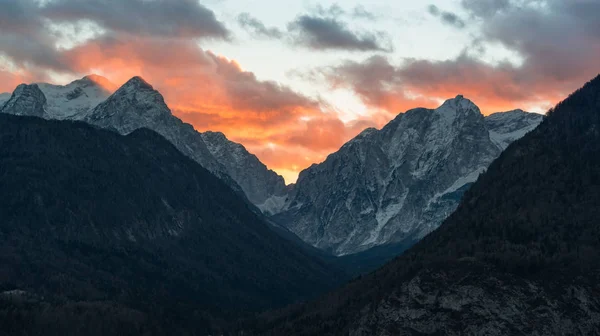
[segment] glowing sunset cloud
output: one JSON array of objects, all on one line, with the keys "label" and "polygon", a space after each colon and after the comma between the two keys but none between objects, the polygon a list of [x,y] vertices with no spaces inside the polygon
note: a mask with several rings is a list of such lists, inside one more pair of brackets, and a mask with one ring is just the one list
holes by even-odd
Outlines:
[{"label": "glowing sunset cloud", "polygon": [[[343,6],[332,1],[309,3],[299,0],[282,2],[266,1],[249,3],[234,0],[207,5],[191,0],[123,0],[97,1],[53,0],[41,2],[32,0],[4,0],[0,5],[0,92],[11,92],[19,83],[44,81],[61,84],[84,75],[99,73],[119,85],[135,75],[142,76],[163,94],[173,113],[200,131],[221,131],[259,157],[266,165],[285,176],[287,182],[294,182],[299,171],[323,159],[365,128],[383,126],[397,114],[415,107],[437,107],[442,100],[462,94],[474,101],[485,114],[518,108],[543,112],[600,70],[600,33],[594,13],[600,11],[599,4],[553,0],[536,1],[442,0],[435,5],[377,0],[364,4],[354,0],[343,1]],[[101,82],[109,91],[116,89],[108,83]]]}]

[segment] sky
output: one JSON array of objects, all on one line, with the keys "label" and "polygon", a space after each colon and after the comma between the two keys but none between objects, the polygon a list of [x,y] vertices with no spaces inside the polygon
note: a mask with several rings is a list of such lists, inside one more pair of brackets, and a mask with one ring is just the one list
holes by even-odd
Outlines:
[{"label": "sky", "polygon": [[139,74],[160,91],[174,114],[201,131],[222,131],[229,139],[241,143],[269,167],[293,183],[302,169],[320,161],[367,127],[381,127],[400,113],[415,107],[435,108],[446,99],[461,94],[475,102],[485,114],[519,108],[535,112],[544,112],[600,72],[600,0],[481,0],[397,1],[229,0],[0,0],[0,92],[11,92],[19,83],[44,82],[63,84],[92,73],[104,76],[118,85]]}]

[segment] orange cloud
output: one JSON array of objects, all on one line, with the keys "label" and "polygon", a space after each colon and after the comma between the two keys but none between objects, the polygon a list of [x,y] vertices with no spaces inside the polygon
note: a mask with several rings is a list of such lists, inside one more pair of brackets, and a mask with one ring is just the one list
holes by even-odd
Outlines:
[{"label": "orange cloud", "polygon": [[237,62],[201,49],[195,42],[188,40],[145,38],[129,38],[122,36],[94,40],[65,52],[64,57],[77,73],[97,72],[107,76],[114,82],[123,82],[135,75],[141,75],[163,94],[174,114],[193,125],[199,131],[221,131],[232,140],[243,144],[271,168],[285,175],[287,182],[294,182],[298,172],[312,163],[322,161],[326,155],[336,150],[345,142],[362,130],[361,126],[372,125],[365,121],[348,125],[343,124],[334,112],[326,110],[320,103],[275,82],[258,80],[254,74],[243,70]]},{"label": "orange cloud", "polygon": [[17,73],[4,70],[0,69],[0,93],[8,92],[12,92],[15,88],[17,86],[22,83],[29,83],[33,82],[34,76],[26,72]]},{"label": "orange cloud", "polygon": [[552,106],[578,87],[592,75],[584,72],[568,77],[537,69],[534,63],[525,63],[521,68],[505,63],[493,66],[464,54],[455,59],[446,61],[410,60],[399,66],[392,65],[384,56],[374,56],[362,62],[349,61],[337,66],[318,69],[317,74],[323,76],[333,88],[343,88],[355,92],[367,106],[388,111],[394,114],[416,107],[436,107],[440,101],[461,94],[473,100],[481,109],[484,114],[520,108],[526,109]]}]

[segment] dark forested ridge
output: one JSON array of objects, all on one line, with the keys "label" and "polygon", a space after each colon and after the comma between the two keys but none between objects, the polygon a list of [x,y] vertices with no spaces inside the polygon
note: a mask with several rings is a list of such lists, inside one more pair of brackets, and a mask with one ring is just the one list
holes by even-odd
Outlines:
[{"label": "dark forested ridge", "polygon": [[238,327],[247,334],[296,335],[418,335],[431,334],[448,335],[483,334],[487,335],[530,334],[543,335],[600,334],[600,77],[597,77],[552,109],[539,127],[511,145],[489,168],[467,192],[456,212],[447,219],[439,229],[429,235],[404,254],[382,268],[314,302],[267,314],[261,319]]},{"label": "dark forested ridge", "polygon": [[275,234],[245,201],[212,174],[179,152],[160,135],[145,129],[123,136],[78,122],[54,121],[0,114],[0,335],[28,335],[101,334],[201,334],[211,326],[246,313],[277,307],[312,296],[337,284],[340,278],[338,272]]}]

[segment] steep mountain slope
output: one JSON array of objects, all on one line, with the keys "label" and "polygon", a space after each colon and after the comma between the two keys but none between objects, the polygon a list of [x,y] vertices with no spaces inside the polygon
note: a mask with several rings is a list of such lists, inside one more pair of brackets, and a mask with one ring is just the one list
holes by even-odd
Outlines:
[{"label": "steep mountain slope", "polygon": [[287,192],[284,179],[273,171],[269,169],[254,155],[249,153],[243,145],[228,140],[222,132],[209,132],[200,133],[210,152],[217,161],[224,165],[229,176],[240,183],[247,197],[265,213],[269,214],[278,209],[282,204]]},{"label": "steep mountain slope", "polygon": [[541,120],[538,116],[531,121],[520,112],[492,116],[488,123],[475,104],[460,95],[436,109],[414,109],[399,115],[381,130],[367,129],[350,141],[320,164],[312,166],[301,173],[297,183],[287,200],[284,211],[274,216],[274,220],[285,226],[309,243],[338,255],[342,255],[359,252],[375,246],[393,243],[410,245],[437,227],[457,206],[463,193],[501,152],[505,143],[496,143],[491,140],[487,124],[491,124],[505,142],[517,133]]},{"label": "steep mountain slope", "polygon": [[[205,331],[213,319],[273,307],[309,297],[335,284],[339,275],[326,264],[308,255],[274,233],[246,202],[220,180],[178,150],[161,136],[147,129],[141,129],[124,136],[79,122],[46,120],[0,114],[0,280],[0,291],[18,290],[59,305],[67,301],[96,303],[119,307],[118,311],[131,310],[162,327],[169,327],[171,335]],[[12,319],[3,314],[0,323],[12,323]],[[128,320],[130,315],[118,316]],[[65,321],[53,321],[59,325]]]},{"label": "steep mountain slope", "polygon": [[435,231],[426,237],[406,253],[376,272],[360,279],[316,302],[272,315],[257,325],[245,327],[253,334],[293,335],[418,335],[591,335],[600,333],[600,228],[598,224],[600,195],[600,75],[559,104],[536,129],[511,145],[501,155],[466,193],[458,209]]}]

